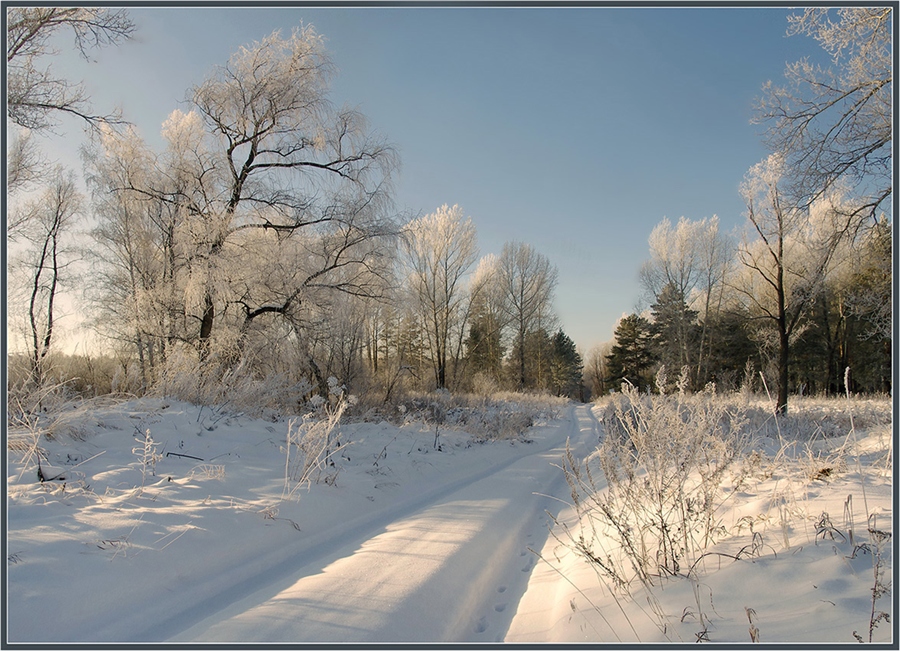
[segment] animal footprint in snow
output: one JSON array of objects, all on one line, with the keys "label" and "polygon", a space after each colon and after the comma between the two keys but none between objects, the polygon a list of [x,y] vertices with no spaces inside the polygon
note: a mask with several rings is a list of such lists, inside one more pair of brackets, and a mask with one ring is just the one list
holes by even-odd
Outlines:
[{"label": "animal footprint in snow", "polygon": [[497,592],[499,593],[503,593],[506,591],[507,587],[503,585],[502,585],[497,588]]},{"label": "animal footprint in snow", "polygon": [[484,633],[487,629],[488,625],[485,617],[481,617],[476,624],[474,629],[476,633]]},{"label": "animal footprint in snow", "polygon": [[494,610],[499,613],[499,612],[503,612],[506,609],[507,605],[506,603],[500,603],[494,606]]}]

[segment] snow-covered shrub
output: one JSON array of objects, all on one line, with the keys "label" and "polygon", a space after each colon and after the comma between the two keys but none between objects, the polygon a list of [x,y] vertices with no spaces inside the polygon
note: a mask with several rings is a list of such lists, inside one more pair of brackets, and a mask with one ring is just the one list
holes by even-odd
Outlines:
[{"label": "snow-covered shrub", "polygon": [[475,374],[472,380],[472,392],[476,395],[485,398],[489,397],[496,393],[499,389],[499,383],[494,377],[486,373],[480,372]]},{"label": "snow-covered shrub", "polygon": [[334,465],[332,458],[342,446],[334,440],[333,435],[339,424],[347,404],[343,399],[334,406],[325,408],[325,417],[310,412],[301,418],[290,419],[288,426],[285,453],[285,481],[282,499],[289,499],[299,487],[307,487],[312,483],[317,483],[323,479],[328,480],[322,473]]},{"label": "snow-covered shrub", "polygon": [[156,393],[165,396],[199,405],[226,408],[259,417],[275,414],[296,413],[299,406],[314,389],[307,379],[292,380],[281,374],[275,373],[261,375],[253,369],[253,364],[246,359],[236,363],[229,363],[225,360],[207,359],[201,365],[191,353],[181,352],[170,355],[157,383]]},{"label": "snow-covered shrub", "polygon": [[534,425],[534,416],[526,411],[518,410],[507,404],[489,404],[478,410],[470,419],[468,430],[473,436],[476,442],[482,442],[490,440],[503,440],[516,438],[524,434],[526,430]]},{"label": "snow-covered shrub", "polygon": [[[607,435],[601,445],[582,462],[568,451],[563,467],[583,530],[568,543],[622,588],[635,579],[647,585],[659,576],[685,574],[722,531],[716,512],[720,504],[719,488],[727,470],[743,450],[745,426],[739,414],[729,411],[726,403],[718,398],[712,386],[700,394],[642,395],[628,385],[608,403],[601,420]],[[615,549],[605,548],[604,540],[615,541]],[[608,486],[603,491],[602,478]]]}]

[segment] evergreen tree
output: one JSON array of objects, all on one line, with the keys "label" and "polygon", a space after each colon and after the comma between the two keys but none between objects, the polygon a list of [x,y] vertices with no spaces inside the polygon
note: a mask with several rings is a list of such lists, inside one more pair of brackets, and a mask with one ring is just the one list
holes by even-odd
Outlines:
[{"label": "evergreen tree", "polygon": [[583,394],[582,376],[583,366],[582,359],[572,339],[560,329],[552,338],[552,358],[550,370],[551,374],[551,389],[556,395],[563,396],[578,400],[582,400]]},{"label": "evergreen tree", "polygon": [[691,370],[691,377],[696,379],[696,351],[699,344],[700,329],[697,323],[697,312],[687,306],[684,295],[673,283],[667,283],[660,292],[656,302],[651,308],[653,317],[652,332],[656,356],[659,362],[666,367],[669,376],[674,383],[683,367],[688,366]]},{"label": "evergreen tree", "polygon": [[737,390],[744,381],[746,372],[750,368],[758,370],[762,367],[756,346],[749,336],[748,329],[751,323],[747,314],[739,312],[723,311],[719,315],[704,322],[704,326],[711,336],[706,381],[715,383],[721,390]]},{"label": "evergreen tree", "polygon": [[636,314],[631,314],[621,320],[615,332],[615,343],[607,357],[609,374],[612,385],[618,387],[623,381],[628,381],[638,389],[642,390],[650,386],[652,368],[656,360],[653,352],[652,327],[648,320]]},{"label": "evergreen tree", "polygon": [[494,315],[486,312],[474,316],[471,323],[466,341],[466,358],[468,370],[473,374],[481,373],[498,380],[502,377],[502,362],[505,351],[501,338],[501,329]]}]

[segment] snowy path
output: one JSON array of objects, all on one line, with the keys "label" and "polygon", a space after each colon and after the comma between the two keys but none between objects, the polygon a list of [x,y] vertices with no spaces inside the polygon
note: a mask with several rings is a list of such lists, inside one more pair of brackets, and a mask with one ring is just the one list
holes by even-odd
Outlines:
[{"label": "snowy path", "polygon": [[[331,476],[286,499],[285,422],[217,412],[176,401],[142,399],[75,413],[55,436],[38,440],[44,471],[65,472],[66,481],[39,482],[31,455],[10,449],[7,509],[7,614],[9,642],[23,644],[80,643],[87,646],[199,641],[220,642],[411,642],[548,644],[693,642],[700,633],[717,643],[747,643],[749,607],[765,643],[854,643],[853,631],[869,632],[874,573],[893,568],[893,450],[891,402],[854,403],[856,419],[870,424],[851,436],[818,437],[792,461],[779,438],[757,436],[752,454],[722,487],[720,517],[727,531],[702,569],[702,596],[694,592],[695,582],[674,579],[624,598],[608,590],[589,563],[548,533],[549,512],[569,527],[577,522],[560,464],[567,438],[579,458],[594,448],[601,431],[590,405],[569,406],[558,419],[536,416],[525,437],[481,443],[463,430],[441,431],[442,450],[433,449],[434,430],[415,420],[398,426],[387,421],[350,423],[339,432],[346,448]],[[836,428],[847,419],[844,405],[833,402],[798,412],[798,424],[827,411]],[[847,462],[827,480],[810,479],[811,460]],[[150,432],[159,457],[149,466],[138,435]],[[760,539],[759,557],[724,562],[739,549],[749,549]],[[816,528],[825,513],[837,526],[828,540]],[[883,625],[874,631],[873,641],[890,642],[893,630]],[[886,593],[876,604],[876,613],[894,611]]]},{"label": "snowy path", "polygon": [[589,406],[570,407],[568,419],[535,437],[533,452],[413,502],[384,510],[343,534],[298,554],[289,573],[285,563],[256,577],[255,586],[242,585],[238,599],[219,594],[216,604],[231,603],[219,611],[204,613],[203,603],[175,621],[161,622],[146,634],[154,638],[167,629],[169,642],[410,642],[501,642],[525,590],[536,558],[527,548],[541,549],[548,535],[546,511],[558,512],[569,491],[558,465],[567,439],[579,454],[598,441],[598,426]]}]

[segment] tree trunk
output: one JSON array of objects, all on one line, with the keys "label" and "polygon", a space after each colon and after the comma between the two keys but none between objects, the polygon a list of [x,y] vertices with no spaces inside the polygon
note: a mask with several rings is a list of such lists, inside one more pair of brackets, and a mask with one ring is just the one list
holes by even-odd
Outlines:
[{"label": "tree trunk", "polygon": [[201,322],[199,337],[199,343],[201,360],[205,360],[209,352],[209,340],[211,336],[215,314],[215,309],[211,295],[208,291],[205,296],[204,305],[204,310]]},{"label": "tree trunk", "polygon": [[518,388],[522,391],[525,387],[525,378],[526,374],[525,357],[525,336],[524,329],[520,328],[519,335],[519,369]]},{"label": "tree trunk", "polygon": [[789,338],[785,328],[781,326],[779,334],[778,376],[778,392],[776,408],[776,413],[786,416],[788,407],[789,355]]}]

